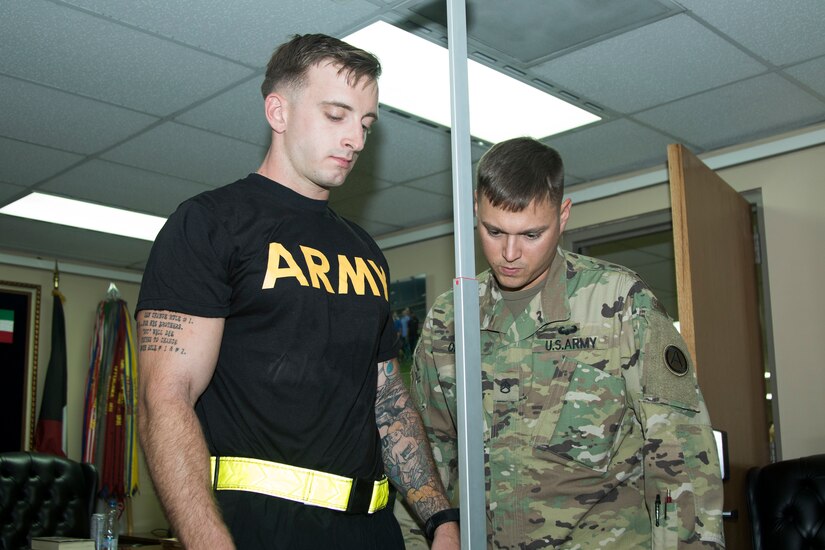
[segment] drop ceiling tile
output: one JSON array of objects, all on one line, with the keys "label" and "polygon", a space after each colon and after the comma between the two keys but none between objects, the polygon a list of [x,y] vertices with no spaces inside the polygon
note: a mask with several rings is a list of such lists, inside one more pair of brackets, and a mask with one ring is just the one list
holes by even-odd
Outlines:
[{"label": "drop ceiling tile", "polygon": [[264,112],[264,103],[260,90],[263,76],[253,78],[234,87],[178,116],[175,120],[180,122],[259,145],[265,147],[269,147],[271,130],[266,120]]},{"label": "drop ceiling tile", "polygon": [[0,207],[4,206],[12,201],[17,199],[27,193],[28,188],[21,186],[0,182]]},{"label": "drop ceiling tile", "polygon": [[126,268],[147,258],[152,244],[148,241],[116,236],[98,232],[8,216],[0,214],[0,249],[20,252],[46,259],[69,259],[111,267]]},{"label": "drop ceiling tile", "polygon": [[158,115],[167,115],[198,99],[209,95],[252,73],[252,69],[112,22],[108,20],[42,0],[26,0],[26,2],[9,2],[4,4],[4,15],[0,20],[0,72],[82,95]]},{"label": "drop ceiling tile", "polygon": [[[428,176],[409,181],[404,185],[414,188],[450,197],[452,197],[453,193],[452,170],[448,170]],[[471,186],[473,186],[473,179],[471,176]]]},{"label": "drop ceiling tile", "polygon": [[[620,2],[607,2],[596,0],[558,0],[551,2],[537,2],[533,0],[511,0],[507,2],[493,2],[485,0],[468,0],[467,5],[467,21],[468,33],[475,40],[524,63],[531,63],[537,59],[591,40],[628,28],[633,27],[677,11],[674,6],[654,0],[627,0]],[[426,0],[410,9],[446,28],[447,18],[445,3]]]},{"label": "drop ceiling tile", "polygon": [[387,182],[400,183],[406,180],[415,179],[448,169],[451,164],[451,146],[449,133],[443,131],[427,127],[419,123],[389,114],[385,109],[381,109],[379,121],[375,125],[353,171],[371,174]]},{"label": "drop ceiling tile", "polygon": [[590,100],[621,112],[630,113],[763,72],[766,67],[686,15],[677,15],[597,43],[539,65],[534,69],[540,76]]},{"label": "drop ceiling tile", "polygon": [[819,94],[825,96],[825,56],[785,69],[784,72],[795,78],[804,84],[808,86],[814,91]]},{"label": "drop ceiling tile", "polygon": [[389,225],[404,227],[416,226],[437,221],[452,219],[452,203],[451,198],[414,189],[403,186],[394,186],[376,192],[362,199],[360,198],[344,200],[336,206],[338,210],[343,216],[356,220],[367,220],[380,222]]},{"label": "drop ceiling tile", "polygon": [[0,132],[7,137],[77,153],[90,154],[111,146],[145,128],[158,119],[129,110],[0,75],[0,110],[3,114],[3,121]]},{"label": "drop ceiling tile", "polygon": [[586,128],[580,131],[543,141],[558,150],[562,157],[566,173],[578,178],[588,181],[649,167],[666,162],[666,146],[673,142],[672,138],[626,119],[620,119],[603,124]]},{"label": "drop ceiling tile", "polygon": [[777,133],[822,120],[825,116],[825,102],[820,101],[776,74],[768,74],[704,93],[638,114],[636,118],[655,127],[665,128],[687,141],[707,150],[719,148],[757,137]]},{"label": "drop ceiling tile", "polygon": [[104,159],[215,186],[221,186],[242,178],[258,169],[266,150],[261,147],[172,122],[162,124],[143,134],[115,148],[103,155]]},{"label": "drop ceiling tile", "polygon": [[222,0],[171,0],[163,2],[152,0],[131,0],[127,2],[113,2],[109,0],[66,0],[66,3],[85,8],[105,16],[207,51],[213,52],[255,67],[263,67],[278,44],[288,40],[291,35],[318,32],[341,37],[353,22],[379,12],[379,8],[366,0],[349,0],[341,2],[324,2],[252,0],[236,0],[229,2]]},{"label": "drop ceiling tile", "polygon": [[0,137],[0,181],[3,181],[20,185],[30,185],[40,181],[80,161],[83,156],[40,146]]},{"label": "drop ceiling tile", "polygon": [[786,65],[825,54],[825,3],[820,0],[784,0],[780,2],[740,0],[679,0],[682,5],[756,54],[776,65]]},{"label": "drop ceiling tile", "polygon": [[76,167],[52,179],[41,186],[40,190],[68,197],[165,217],[171,214],[182,201],[211,188],[203,184],[167,175],[101,160],[93,160]]}]

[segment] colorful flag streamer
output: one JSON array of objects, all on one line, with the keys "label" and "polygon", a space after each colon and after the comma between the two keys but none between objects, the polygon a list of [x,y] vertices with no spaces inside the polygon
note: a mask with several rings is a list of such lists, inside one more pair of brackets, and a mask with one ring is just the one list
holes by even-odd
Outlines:
[{"label": "colorful flag streamer", "polygon": [[108,502],[115,500],[122,509],[126,500],[138,492],[138,448],[136,418],[137,404],[137,358],[131,318],[126,302],[121,299],[116,287],[112,283],[106,300],[99,302],[94,333],[90,346],[90,364],[88,372],[84,418],[83,461],[95,464],[100,474],[100,497]]}]

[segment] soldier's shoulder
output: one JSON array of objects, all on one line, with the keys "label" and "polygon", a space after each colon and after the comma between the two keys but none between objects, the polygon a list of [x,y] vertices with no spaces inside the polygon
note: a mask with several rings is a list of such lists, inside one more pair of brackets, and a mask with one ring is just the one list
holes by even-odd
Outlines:
[{"label": "soldier's shoulder", "polygon": [[632,270],[622,265],[614,263],[604,260],[568,251],[564,251],[564,255],[567,265],[568,274],[573,273],[587,273],[600,275],[606,278],[619,277],[628,277],[632,279],[640,279],[639,275]]},{"label": "soldier's shoulder", "polygon": [[[595,258],[573,253],[567,252],[565,256],[568,263],[568,288],[573,287],[574,293],[588,286],[601,289],[602,292],[608,292],[617,296],[626,296],[633,301],[633,309],[646,309],[658,311],[667,315],[664,307],[652,290],[639,274],[624,266]],[[570,276],[574,270],[576,275]]]},{"label": "soldier's shoulder", "polygon": [[453,296],[453,291],[452,289],[443,293],[437,297],[433,303],[432,309],[435,310],[436,308],[440,311],[453,308],[454,299]]}]

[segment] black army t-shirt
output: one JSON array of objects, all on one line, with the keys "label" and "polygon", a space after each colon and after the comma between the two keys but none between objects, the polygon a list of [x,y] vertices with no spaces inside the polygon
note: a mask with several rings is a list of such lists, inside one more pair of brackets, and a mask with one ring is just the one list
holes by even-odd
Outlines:
[{"label": "black army t-shirt", "polygon": [[[187,315],[225,318],[225,328],[215,375],[195,407],[212,455],[255,457],[352,477],[375,478],[383,472],[374,410],[378,362],[396,356],[397,346],[388,304],[388,265],[376,244],[362,229],[336,215],[324,201],[311,200],[255,173],[244,179],[185,201],[172,216],[157,238],[142,283],[137,310],[167,310]],[[161,337],[148,345],[167,346]]]}]

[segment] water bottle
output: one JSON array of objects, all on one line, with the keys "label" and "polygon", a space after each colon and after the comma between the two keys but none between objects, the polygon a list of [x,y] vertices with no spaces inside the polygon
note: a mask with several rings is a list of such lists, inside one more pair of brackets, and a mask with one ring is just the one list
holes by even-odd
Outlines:
[{"label": "water bottle", "polygon": [[109,505],[109,509],[106,514],[106,519],[103,534],[103,539],[102,550],[117,550],[118,546],[118,524],[119,516],[116,501],[114,500],[110,500]]},{"label": "water bottle", "polygon": [[95,550],[102,550],[104,547],[104,533],[106,528],[107,514],[99,513],[95,513],[91,515],[90,527],[91,537],[95,542]]}]

